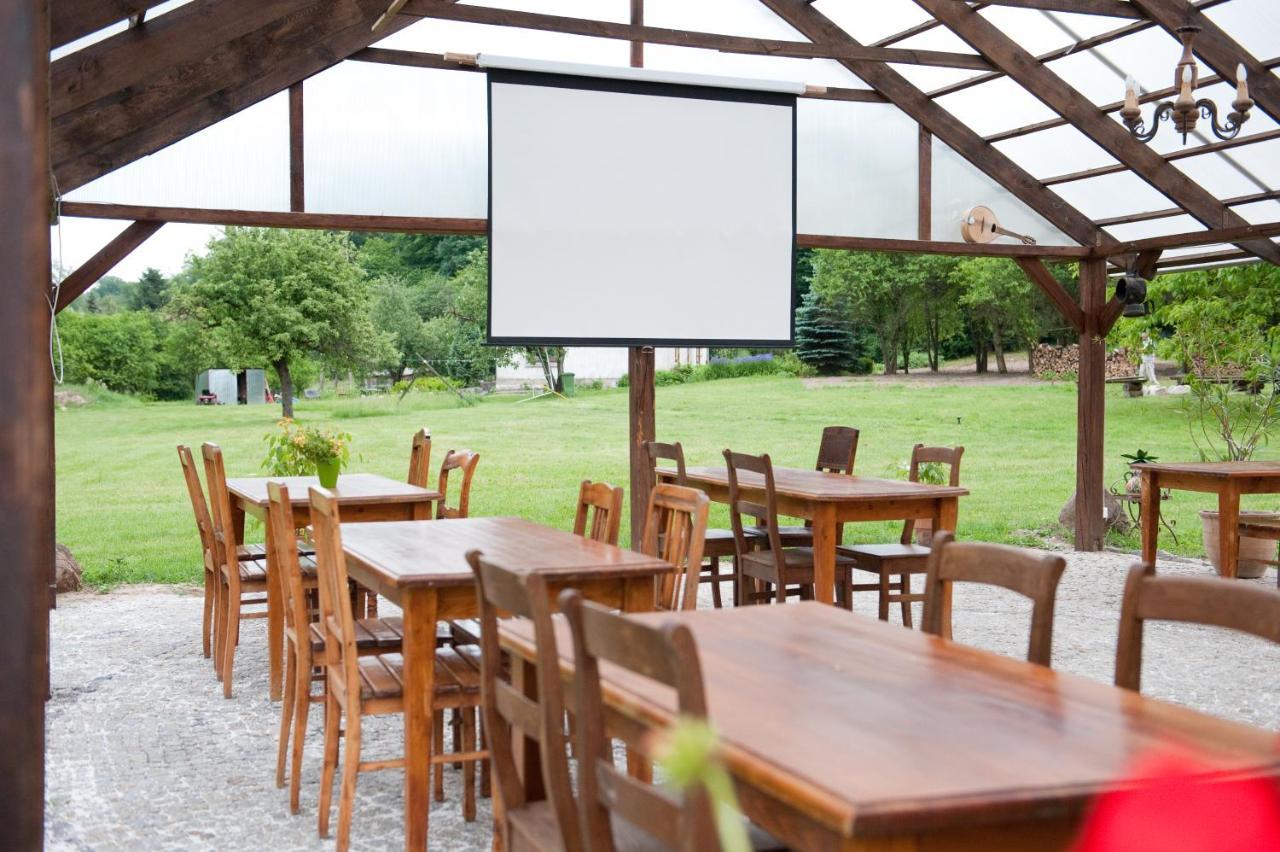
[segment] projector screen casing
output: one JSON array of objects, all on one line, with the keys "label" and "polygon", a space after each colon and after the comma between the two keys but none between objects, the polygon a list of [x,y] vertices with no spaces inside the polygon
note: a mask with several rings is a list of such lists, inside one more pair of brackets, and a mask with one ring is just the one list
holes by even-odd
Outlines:
[{"label": "projector screen casing", "polygon": [[[787,347],[794,346],[796,181],[795,95],[726,88],[497,69],[488,70],[489,99],[489,318],[487,342],[494,345],[701,346]],[[773,194],[779,203],[768,205],[771,230],[768,240],[753,240],[739,250],[728,244],[723,250],[713,246],[698,255],[704,276],[680,290],[678,277],[655,288],[636,281],[599,285],[586,279],[580,267],[560,291],[549,290],[546,300],[530,305],[532,297],[520,290],[527,312],[518,305],[513,309],[501,304],[510,276],[524,274],[502,266],[505,257],[542,253],[539,270],[532,278],[555,279],[561,259],[571,269],[581,254],[591,263],[590,247],[595,245],[592,233],[565,235],[563,225],[558,234],[555,221],[543,229],[510,227],[504,231],[502,207],[494,211],[494,85],[528,86],[532,105],[538,105],[536,89],[563,90],[583,95],[588,105],[595,92],[624,98],[635,95],[702,103],[698,116],[705,125],[714,120],[716,104],[758,105],[768,109],[752,111],[745,121],[771,125],[773,145],[785,155],[775,167],[770,159],[769,176],[758,181],[761,196]],[[753,250],[769,254],[766,273],[741,277],[732,272],[721,275],[709,270],[707,264],[722,261],[725,269],[732,270],[734,263],[745,264]],[[712,136],[700,152],[704,162],[717,142],[734,148],[724,159],[748,160],[754,155],[749,136],[719,139]],[[609,289],[616,291],[609,305],[578,305],[565,294],[574,285],[598,302]],[[730,237],[725,225],[707,221],[707,242],[724,241]],[[572,320],[573,331],[566,333],[560,314],[571,317],[575,310],[589,314]],[[617,326],[637,326],[648,321],[642,332],[618,333]],[[624,261],[610,255],[598,264],[605,270]],[[505,278],[497,293],[494,287],[495,269]],[[785,151],[779,144],[778,123],[785,129]],[[509,248],[522,239],[526,245],[504,255],[504,244]],[[617,210],[631,201],[629,197],[613,198]],[[562,326],[552,334],[542,333],[546,324]],[[670,157],[676,146],[667,138],[665,154]],[[618,161],[620,170],[634,165],[634,159]],[[690,296],[691,287],[705,284],[705,288]],[[689,235],[683,231],[673,239],[688,241]],[[637,250],[644,251],[643,235],[638,238]],[[738,288],[744,279],[756,289]],[[740,180],[752,181],[753,173],[743,173]],[[598,329],[602,315],[610,328]],[[741,333],[745,325],[749,331],[768,331],[762,334]],[[688,310],[701,299],[701,311]],[[697,160],[682,165],[687,169],[699,164]],[[653,102],[652,110],[661,111],[662,107]],[[495,327],[495,306],[500,320]],[[780,121],[778,109],[787,113]],[[656,294],[663,286],[669,292]],[[592,156],[602,149],[592,148]],[[604,250],[596,245],[596,255]],[[513,329],[512,322],[523,324]],[[551,132],[545,141],[555,138]],[[608,129],[599,131],[607,137]]]}]

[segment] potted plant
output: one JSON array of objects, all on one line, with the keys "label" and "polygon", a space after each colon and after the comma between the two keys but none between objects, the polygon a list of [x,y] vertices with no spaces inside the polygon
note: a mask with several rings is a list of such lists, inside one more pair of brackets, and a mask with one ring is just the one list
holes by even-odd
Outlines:
[{"label": "potted plant", "polygon": [[278,421],[279,431],[268,434],[264,439],[268,446],[268,453],[261,466],[272,476],[299,476],[315,474],[324,488],[336,488],[341,469],[349,462],[350,434],[327,428],[301,426],[288,417]]},{"label": "potted plant", "polygon": [[[1197,303],[1197,309],[1178,316],[1177,342],[1184,363],[1196,366],[1186,379],[1190,390],[1184,399],[1184,411],[1192,440],[1202,461],[1248,461],[1280,426],[1280,369],[1263,330],[1233,312],[1224,302]],[[1237,576],[1252,579],[1263,575],[1270,560],[1275,560],[1276,544],[1271,540],[1241,536]],[[1220,557],[1219,520],[1217,511],[1201,510],[1204,546],[1211,562],[1217,569]],[[1241,512],[1241,517],[1277,518],[1277,512]]]}]

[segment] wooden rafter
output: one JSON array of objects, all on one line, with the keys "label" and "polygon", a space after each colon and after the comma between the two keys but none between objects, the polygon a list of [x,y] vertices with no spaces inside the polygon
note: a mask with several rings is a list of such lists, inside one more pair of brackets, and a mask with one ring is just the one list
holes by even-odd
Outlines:
[{"label": "wooden rafter", "polygon": [[1142,14],[1129,3],[1121,0],[987,0],[987,5],[1002,6],[1029,9],[1134,19],[1142,18]]},{"label": "wooden rafter", "polygon": [[[1027,90],[1059,114],[1069,119],[1074,126],[1114,157],[1209,228],[1243,226],[1249,223],[1145,144],[1133,138],[1124,127],[1109,118],[1064,80],[992,24],[963,4],[947,0],[916,0],[917,4],[933,15]],[[1280,264],[1280,250],[1268,239],[1240,245],[1272,263]]]},{"label": "wooden rafter", "polygon": [[56,48],[103,29],[117,22],[143,15],[149,9],[161,4],[165,0],[51,0],[50,13],[51,46]]},{"label": "wooden rafter", "polygon": [[1258,108],[1275,120],[1280,122],[1280,80],[1267,69],[1266,65],[1247,51],[1198,8],[1185,0],[1130,0],[1149,18],[1171,33],[1183,24],[1191,24],[1202,28],[1195,38],[1195,54],[1207,65],[1223,78],[1234,82],[1237,64],[1244,64],[1249,74],[1250,93]]},{"label": "wooden rafter", "polygon": [[135,221],[79,267],[69,274],[60,284],[55,310],[60,311],[67,307],[163,226],[164,221]]},{"label": "wooden rafter", "polygon": [[782,57],[864,60],[984,70],[991,68],[988,63],[975,54],[893,48],[879,48],[843,43],[832,44],[724,35],[544,14],[507,9],[446,3],[435,0],[409,0],[401,14],[490,25],[550,31],[592,37],[694,48],[710,49],[724,52]]},{"label": "wooden rafter", "polygon": [[1045,266],[1039,258],[1018,257],[1015,261],[1029,278],[1044,294],[1068,323],[1079,333],[1085,333],[1085,319],[1081,307],[1077,304]]},{"label": "wooden rafter", "polygon": [[[1114,240],[1063,199],[1041,185],[1038,180],[985,140],[883,62],[842,60],[841,64],[893,103],[966,159],[1070,237],[1084,245],[1091,246]],[[769,8],[807,38],[824,43],[857,42],[836,24],[803,0],[760,0]]]}]

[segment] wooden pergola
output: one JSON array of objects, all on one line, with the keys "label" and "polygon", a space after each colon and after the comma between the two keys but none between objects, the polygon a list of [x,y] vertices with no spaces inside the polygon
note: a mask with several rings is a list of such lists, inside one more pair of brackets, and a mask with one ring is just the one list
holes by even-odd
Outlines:
[{"label": "wooden pergola", "polygon": [[[1280,56],[1255,56],[1207,13],[1253,0],[914,0],[915,23],[897,32],[859,41],[832,0],[759,0],[794,36],[772,39],[646,25],[643,0],[631,0],[629,21],[592,20],[434,0],[397,0],[376,33],[371,25],[388,11],[388,0],[193,0],[161,12],[161,0],[18,0],[0,6],[0,216],[5,237],[0,253],[8,279],[0,300],[0,435],[0,549],[8,565],[0,618],[7,631],[0,655],[0,730],[8,746],[0,775],[0,808],[14,849],[42,845],[44,725],[54,530],[53,404],[48,355],[50,313],[69,304],[164,225],[171,222],[442,234],[486,234],[485,219],[341,214],[308,210],[305,188],[304,80],[347,60],[468,73],[478,70],[461,57],[375,46],[379,41],[426,18],[627,42],[632,66],[643,66],[646,44],[750,56],[829,60],[850,73],[851,86],[814,86],[803,98],[891,105],[919,126],[916,238],[870,238],[846,234],[798,234],[800,247],[1013,257],[1079,336],[1076,547],[1099,550],[1103,533],[1104,338],[1123,308],[1107,291],[1109,266],[1151,277],[1163,269],[1260,260],[1280,264],[1280,221],[1240,213],[1280,199],[1280,191],[1231,157],[1280,141]],[[289,204],[287,210],[211,209],[63,200],[63,196],[285,90],[289,108]],[[1200,86],[1234,80],[1237,63],[1246,67],[1257,120],[1234,140],[1198,142],[1164,153],[1134,138],[1116,118],[1123,102],[1096,103],[1073,84],[1065,63],[1109,45],[1131,45],[1142,34],[1166,32],[1169,67],[1178,53],[1174,30],[1188,24],[1200,27],[1195,53],[1208,72]],[[943,144],[1064,236],[1062,246],[974,245],[954,241],[932,222],[935,142]],[[48,224],[55,208],[63,216],[126,220],[130,225],[63,281],[56,303],[52,297]],[[642,444],[655,436],[653,350],[635,347],[630,354],[630,444],[633,527],[638,529],[648,475]],[[1020,86],[1053,116],[984,135],[958,115],[952,95],[994,84]],[[1058,190],[1127,172],[1169,200],[1164,206],[1089,218]],[[1103,152],[1106,163],[1057,174],[1033,173],[1009,147],[1061,128],[1072,129]],[[999,24],[1015,14],[1050,14],[1069,41],[1037,55]],[[1226,195],[1196,181],[1178,162],[1211,154],[1249,178],[1250,191]],[[1073,260],[1080,264],[1079,301],[1069,296],[1044,266],[1044,260]],[[944,69],[950,81],[929,89],[912,74],[919,68]],[[936,50],[920,46],[945,33],[966,50]],[[1177,94],[1171,86],[1142,93],[1143,105]],[[1123,238],[1112,233],[1141,223],[1151,236]],[[1069,24],[1085,20],[1107,22],[1080,37]]]}]

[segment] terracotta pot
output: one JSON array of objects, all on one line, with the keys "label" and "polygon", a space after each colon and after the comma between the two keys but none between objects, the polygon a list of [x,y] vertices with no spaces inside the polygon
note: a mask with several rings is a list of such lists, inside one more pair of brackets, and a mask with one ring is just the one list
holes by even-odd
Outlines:
[{"label": "terracotta pot", "polygon": [[[1277,542],[1267,539],[1241,536],[1240,541],[1237,577],[1245,579],[1255,579],[1263,576],[1270,562],[1277,558]],[[1203,526],[1203,540],[1207,555],[1215,569],[1219,569],[1220,557],[1219,528],[1217,511],[1201,510],[1200,515]],[[1240,516],[1241,520],[1251,517],[1273,519],[1277,517],[1276,513],[1241,511]]]},{"label": "terracotta pot", "polygon": [[923,546],[930,546],[932,539],[932,518],[916,519],[913,528],[913,537],[916,543]]}]

